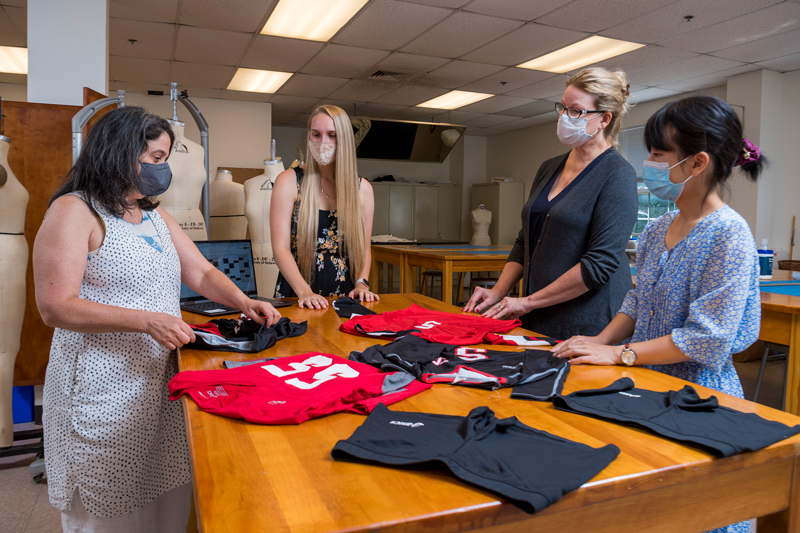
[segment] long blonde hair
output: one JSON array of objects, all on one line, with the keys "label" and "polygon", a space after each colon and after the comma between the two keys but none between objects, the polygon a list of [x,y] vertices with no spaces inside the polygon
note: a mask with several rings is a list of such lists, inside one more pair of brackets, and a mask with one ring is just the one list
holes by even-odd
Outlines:
[{"label": "long blonde hair", "polygon": [[[316,115],[323,113],[331,117],[334,123],[337,141],[336,146],[335,172],[337,208],[337,231],[339,238],[339,254],[346,259],[353,281],[357,278],[365,267],[366,251],[365,231],[356,161],[356,153],[352,125],[346,112],[338,106],[324,105],[314,110],[308,121],[309,132],[311,127],[311,122]],[[309,283],[314,279],[318,226],[318,201],[321,184],[318,166],[311,154],[307,141],[305,175],[301,185],[300,193],[302,197],[298,216],[297,233],[297,259],[301,274]]]},{"label": "long blonde hair", "polygon": [[566,86],[574,86],[588,93],[594,98],[596,103],[594,109],[611,112],[612,118],[608,126],[603,131],[605,137],[614,147],[618,148],[617,137],[621,128],[621,117],[626,114],[631,105],[627,102],[629,95],[629,85],[625,74],[622,70],[610,71],[601,67],[592,67],[581,70],[566,81]]}]

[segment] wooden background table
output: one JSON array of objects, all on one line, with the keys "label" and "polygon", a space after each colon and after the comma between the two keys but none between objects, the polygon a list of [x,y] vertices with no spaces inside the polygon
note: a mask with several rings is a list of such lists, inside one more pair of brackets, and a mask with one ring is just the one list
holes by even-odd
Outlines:
[{"label": "wooden background table", "polygon": [[[786,411],[800,416],[800,294],[796,295],[779,294],[762,291],[761,296],[762,315],[761,320],[760,340],[789,346],[786,370],[787,374],[786,390]],[[772,281],[787,281],[792,279],[790,271],[774,270]]]},{"label": "wooden background table", "polygon": [[[258,425],[202,412],[189,397],[184,399],[199,525],[203,532],[236,531],[389,531],[396,532],[423,531],[450,532],[479,529],[495,532],[518,531],[674,532],[706,530],[758,516],[771,515],[773,528],[765,527],[758,531],[800,531],[800,435],[761,450],[722,459],[636,429],[556,410],[551,403],[509,399],[510,389],[491,391],[442,384],[390,406],[390,410],[427,412],[466,416],[473,407],[487,405],[500,418],[515,416],[523,423],[597,448],[610,442],[622,449],[618,458],[592,480],[541,512],[532,516],[489,493],[437,471],[399,469],[333,460],[329,454],[337,441],[348,438],[365,420],[364,416],[340,413],[294,425],[272,426]],[[292,355],[316,350],[343,356],[376,343],[376,339],[348,335],[337,331],[343,320],[331,309],[320,311],[290,307],[280,311],[294,321],[309,321],[308,332],[301,337],[283,340],[260,354],[240,354],[182,349],[179,359],[181,370],[220,369],[223,360]],[[631,377],[639,387],[662,391],[680,389],[686,382],[643,368],[575,366],[566,381],[564,392],[605,386],[623,376]],[[721,404],[792,425],[800,423],[799,417],[696,386],[702,396],[717,394]],[[379,312],[403,308],[414,302],[431,309],[458,312],[454,307],[418,294],[386,295],[368,306]],[[205,317],[186,314],[187,321],[204,322]],[[550,460],[531,453],[531,461]],[[521,349],[509,346],[494,348],[512,351]]]}]

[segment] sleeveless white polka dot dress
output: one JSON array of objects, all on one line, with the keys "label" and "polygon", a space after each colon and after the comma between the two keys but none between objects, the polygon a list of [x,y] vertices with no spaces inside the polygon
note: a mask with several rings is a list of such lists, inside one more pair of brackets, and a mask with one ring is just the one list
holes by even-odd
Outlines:
[{"label": "sleeveless white polka dot dress", "polygon": [[[55,328],[44,389],[43,410],[45,455],[50,502],[61,511],[70,509],[72,494],[77,486],[84,506],[92,515],[105,518],[121,516],[147,504],[169,490],[189,482],[191,478],[182,402],[169,402],[167,382],[177,373],[177,356],[144,333],[116,333],[86,334]],[[149,212],[164,249],[160,253],[132,231],[126,222],[100,208],[98,212],[105,226],[106,234],[101,249],[89,254],[80,292],[80,298],[119,307],[167,313],[179,317],[180,262],[165,222],[156,211]]]}]

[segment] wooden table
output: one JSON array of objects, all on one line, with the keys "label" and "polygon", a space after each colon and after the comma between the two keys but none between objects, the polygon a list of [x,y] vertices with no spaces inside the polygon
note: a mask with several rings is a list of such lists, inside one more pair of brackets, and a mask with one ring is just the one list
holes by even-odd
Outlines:
[{"label": "wooden table", "polygon": [[[332,460],[330,453],[336,441],[348,438],[365,420],[364,416],[340,413],[290,426],[263,426],[201,412],[190,398],[183,400],[186,413],[199,525],[203,532],[236,531],[337,531],[450,532],[479,529],[495,532],[519,531],[674,532],[707,530],[753,517],[777,513],[769,518],[789,524],[772,531],[800,531],[800,435],[755,452],[720,459],[639,430],[557,410],[548,402],[510,400],[508,388],[495,392],[441,384],[389,407],[393,410],[465,415],[474,407],[487,405],[500,417],[515,416],[525,424],[596,447],[612,442],[621,448],[620,456],[595,478],[543,511],[532,516],[490,494],[461,482],[443,472],[406,470]],[[309,330],[304,336],[282,341],[257,357],[284,356],[316,350],[345,356],[352,350],[363,350],[377,340],[338,333],[342,320],[332,311],[301,310],[293,307],[280,310],[295,321],[309,320]],[[634,379],[637,386],[660,391],[679,389],[686,382],[642,368],[575,366],[568,377],[564,392],[604,386],[625,375]],[[181,370],[218,369],[224,359],[249,359],[253,355],[183,350],[179,358]],[[383,295],[381,301],[367,305],[380,312],[418,303],[432,309],[456,311],[453,307],[421,295]],[[792,425],[800,423],[797,416],[717,393],[720,403]],[[206,317],[186,315],[187,320],[202,322]],[[712,394],[711,390],[696,386],[702,396]],[[511,351],[516,347],[495,347]]]},{"label": "wooden table", "polygon": [[[790,346],[787,362],[787,378],[786,411],[800,416],[800,296],[770,293],[761,291],[761,303],[762,313],[759,340]],[[773,275],[773,281],[780,280],[791,280],[791,271],[774,270]]]},{"label": "wooden table", "polygon": [[[442,271],[443,302],[452,302],[452,282],[448,283],[444,280],[452,280],[452,272],[471,272],[502,271],[512,246],[508,245],[487,246],[467,245],[438,245],[380,244],[373,244],[371,248],[372,262],[370,273],[370,284],[378,290],[382,289],[382,264],[396,265],[400,267],[400,284],[401,292],[417,292],[417,277],[414,273],[414,266],[426,267]],[[393,270],[390,266],[388,271],[389,293],[393,284]],[[413,257],[414,265],[409,265],[409,257]],[[450,265],[449,274],[444,270]]]}]

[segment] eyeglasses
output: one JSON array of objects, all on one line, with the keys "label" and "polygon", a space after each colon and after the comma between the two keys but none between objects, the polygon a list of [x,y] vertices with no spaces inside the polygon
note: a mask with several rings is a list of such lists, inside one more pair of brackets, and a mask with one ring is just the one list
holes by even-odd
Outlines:
[{"label": "eyeglasses", "polygon": [[559,115],[563,115],[565,113],[571,118],[576,119],[581,118],[585,115],[591,113],[603,113],[603,111],[597,110],[584,110],[572,107],[568,107],[564,106],[562,102],[555,102],[555,109]]}]

